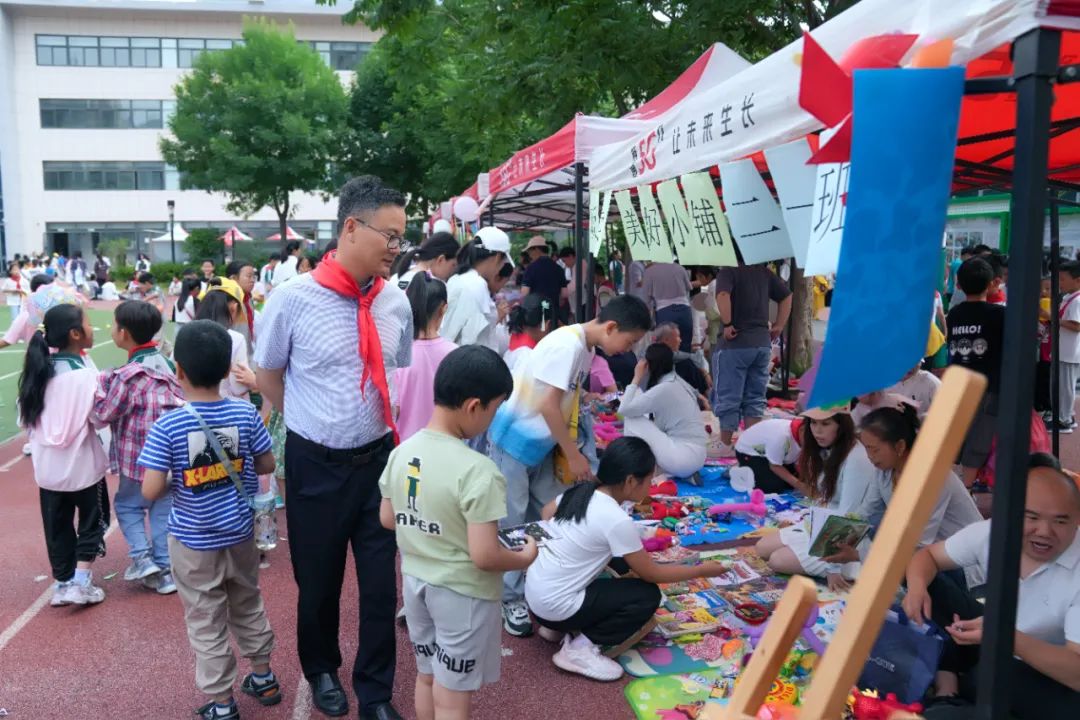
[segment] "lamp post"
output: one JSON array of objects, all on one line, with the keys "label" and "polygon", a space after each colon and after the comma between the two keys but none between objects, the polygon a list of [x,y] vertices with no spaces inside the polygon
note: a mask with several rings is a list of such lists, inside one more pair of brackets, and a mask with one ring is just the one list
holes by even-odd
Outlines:
[{"label": "lamp post", "polygon": [[174,219],[175,201],[170,199],[167,202],[169,217],[169,230],[170,236],[171,258],[172,263],[176,264],[175,238],[174,227],[175,229]]}]

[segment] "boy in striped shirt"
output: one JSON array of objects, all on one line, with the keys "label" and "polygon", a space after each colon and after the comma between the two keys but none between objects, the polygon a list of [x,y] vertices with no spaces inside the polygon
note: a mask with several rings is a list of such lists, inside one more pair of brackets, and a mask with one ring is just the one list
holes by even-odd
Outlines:
[{"label": "boy in striped shirt", "polygon": [[[196,684],[211,700],[195,712],[203,720],[238,720],[239,714],[232,692],[238,671],[228,638],[230,626],[242,655],[250,660],[253,672],[242,678],[241,690],[266,706],[281,702],[280,688],[269,662],[274,640],[258,585],[259,552],[254,541],[253,513],[246,500],[259,492],[257,476],[274,472],[271,439],[253,404],[221,397],[218,386],[231,370],[231,340],[223,327],[211,321],[199,320],[186,324],[177,334],[175,354],[177,377],[190,406],[167,413],[152,425],[138,463],[144,470],[142,492],[148,500],[170,495],[174,504],[169,520],[169,551],[173,574],[184,608],[189,639],[196,655]],[[245,490],[241,494],[205,432],[199,418],[210,430]]]}]

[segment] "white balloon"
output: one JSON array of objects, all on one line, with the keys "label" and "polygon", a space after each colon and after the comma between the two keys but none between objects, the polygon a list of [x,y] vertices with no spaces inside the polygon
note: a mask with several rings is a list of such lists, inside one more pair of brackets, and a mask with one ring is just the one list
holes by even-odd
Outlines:
[{"label": "white balloon", "polygon": [[449,220],[445,219],[439,219],[434,222],[432,233],[444,232],[453,234],[453,226]]},{"label": "white balloon", "polygon": [[469,196],[462,196],[455,201],[453,207],[453,213],[456,218],[465,222],[473,222],[479,217],[479,207],[477,201]]}]

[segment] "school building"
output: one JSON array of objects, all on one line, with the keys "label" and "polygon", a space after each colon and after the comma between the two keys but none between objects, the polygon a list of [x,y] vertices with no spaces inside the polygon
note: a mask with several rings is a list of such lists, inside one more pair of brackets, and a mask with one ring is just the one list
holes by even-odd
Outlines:
[{"label": "school building", "polygon": [[[227,49],[240,40],[244,17],[265,16],[284,26],[292,22],[298,40],[310,44],[347,84],[378,35],[362,25],[343,25],[340,16],[352,6],[348,1],[329,7],[307,0],[0,0],[0,257],[45,250],[88,255],[103,241],[123,237],[134,251],[147,252],[157,261],[170,258],[169,203],[173,202],[175,226],[188,230],[201,227],[227,228],[233,225],[259,240],[279,231],[274,211],[265,208],[244,221],[226,210],[223,196],[196,190],[180,190],[178,171],[162,162],[157,143],[175,106],[173,88],[201,53]],[[294,195],[295,216],[289,227],[323,245],[333,236],[337,206],[314,195]]]},{"label": "school building", "polygon": [[[1010,194],[982,191],[977,195],[953,198],[949,205],[946,226],[946,253],[951,257],[964,247],[982,244],[1008,253]],[[1059,212],[1059,239],[1062,256],[1075,258],[1080,248],[1080,208],[1061,205]],[[1044,229],[1044,247],[1048,250],[1050,246],[1050,227],[1048,216]],[[1080,196],[1072,192],[1067,199],[1074,202],[1080,201]]]}]

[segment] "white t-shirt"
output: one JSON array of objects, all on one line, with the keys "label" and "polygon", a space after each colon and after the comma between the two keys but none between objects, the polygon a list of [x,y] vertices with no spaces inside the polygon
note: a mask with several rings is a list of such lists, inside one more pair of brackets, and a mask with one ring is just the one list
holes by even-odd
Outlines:
[{"label": "white t-shirt", "polygon": [[[842,513],[855,513],[865,503],[875,476],[876,469],[869,460],[864,447],[860,442],[856,441],[841,465],[839,471],[836,492],[827,507]],[[818,478],[819,485],[822,478]]]},{"label": "white t-shirt", "polygon": [[[1080,363],[1080,333],[1068,330],[1060,327],[1059,352],[1061,362]],[[1064,311],[1061,316],[1061,320],[1067,321],[1080,322],[1080,292],[1069,294],[1062,300],[1060,306]]]},{"label": "white t-shirt", "polygon": [[0,290],[4,293],[7,307],[21,307],[23,296],[19,294],[15,291],[20,288],[24,289],[28,287],[28,283],[24,281],[19,284],[14,280],[7,276],[0,284]]},{"label": "white t-shirt", "polygon": [[474,270],[470,270],[464,273],[452,276],[447,284],[448,308],[441,324],[439,334],[448,340],[460,346],[474,344],[480,344],[497,351],[497,344],[493,335],[495,326],[498,322],[498,311],[485,279]]},{"label": "white t-shirt", "polygon": [[297,276],[298,263],[299,261],[297,256],[291,255],[281,262],[273,272],[272,278],[274,287],[279,286],[286,281]]},{"label": "white t-shirt", "polygon": [[768,419],[757,423],[743,431],[736,442],[735,450],[746,455],[766,458],[770,464],[781,466],[794,464],[798,459],[800,447],[793,437],[791,429],[792,421],[784,419]]},{"label": "white t-shirt", "polygon": [[[1067,642],[1080,643],[1080,533],[1069,546],[1054,562],[1044,564],[1019,581],[1016,629],[1051,644],[1063,645]],[[988,575],[991,520],[983,520],[967,527],[945,540],[944,548],[947,555],[958,565],[966,569],[975,567],[984,577]]]},{"label": "white t-shirt", "polygon": [[[559,621],[567,619],[581,609],[587,587],[614,557],[620,557],[644,549],[634,523],[613,498],[603,492],[594,491],[590,500],[585,519],[580,522],[556,522],[555,529],[559,535],[539,550],[539,555],[526,574],[525,597],[532,612],[547,621]],[[555,502],[562,502],[561,494]]]},{"label": "white t-shirt", "polygon": [[532,352],[534,348],[526,346],[520,346],[513,349],[508,349],[503,356],[504,361],[512,374],[516,371],[518,367],[522,365]]},{"label": "white t-shirt", "polygon": [[[227,331],[232,342],[231,365],[239,364],[250,367],[248,359],[247,341],[242,334],[229,328]],[[248,399],[250,392],[248,388],[234,378],[230,368],[230,374],[221,382],[219,392],[224,397],[243,399]]]},{"label": "white t-shirt", "polygon": [[509,400],[499,408],[488,431],[489,440],[528,467],[537,467],[555,446],[555,442],[540,411],[541,400],[552,387],[563,391],[561,406],[562,415],[569,425],[575,403],[580,403],[579,389],[587,388],[594,351],[587,347],[582,325],[569,325],[557,329],[542,339],[524,361],[517,364],[514,374],[514,390]]},{"label": "white t-shirt", "polygon": [[178,324],[185,324],[195,319],[196,310],[194,297],[188,296],[186,300],[181,305],[179,299],[175,311],[175,322]]},{"label": "white t-shirt", "polygon": [[[982,520],[982,516],[979,512],[970,494],[961,481],[954,473],[950,472],[928,522],[920,538],[918,546],[923,547],[945,540],[965,528]],[[880,523],[881,519],[894,491],[892,479],[893,471],[875,470],[862,506],[856,513],[876,525]]]},{"label": "white t-shirt", "polygon": [[918,370],[913,376],[897,383],[885,392],[891,394],[898,394],[911,399],[918,404],[918,415],[920,419],[924,419],[928,412],[932,401],[942,382],[934,374],[924,370]]}]

